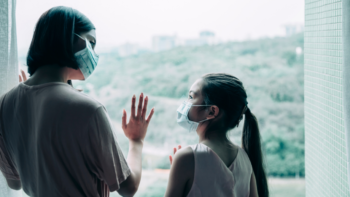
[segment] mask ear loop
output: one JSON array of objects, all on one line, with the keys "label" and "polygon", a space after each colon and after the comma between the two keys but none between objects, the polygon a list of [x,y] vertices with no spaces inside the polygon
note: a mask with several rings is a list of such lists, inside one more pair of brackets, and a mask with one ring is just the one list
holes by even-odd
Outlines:
[{"label": "mask ear loop", "polygon": [[[214,119],[216,117],[210,119],[206,119],[198,122],[199,123],[209,120]],[[212,105],[194,105],[197,106],[214,106]],[[193,105],[192,104],[192,106],[193,106]]]},{"label": "mask ear loop", "polygon": [[[201,106],[213,106],[211,105],[193,105],[192,103],[191,107],[196,106],[194,107]],[[211,119],[207,119],[203,120],[196,123],[200,123]],[[187,105],[185,104],[188,103],[187,101],[183,101],[183,104]],[[190,109],[190,107],[187,112],[188,115]],[[188,119],[188,116],[187,117]]]},{"label": "mask ear loop", "polygon": [[80,38],[85,41],[87,39],[85,39],[79,35],[75,33],[74,34]]}]

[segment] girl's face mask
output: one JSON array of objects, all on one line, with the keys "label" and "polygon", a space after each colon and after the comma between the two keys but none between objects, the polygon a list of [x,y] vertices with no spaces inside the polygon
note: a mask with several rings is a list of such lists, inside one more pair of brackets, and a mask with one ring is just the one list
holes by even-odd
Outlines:
[{"label": "girl's face mask", "polygon": [[203,121],[196,122],[189,120],[188,116],[189,110],[190,110],[192,106],[212,106],[210,105],[193,105],[192,103],[185,101],[178,107],[177,112],[178,116],[177,117],[177,122],[180,126],[184,128],[190,132],[192,131],[196,131],[198,127],[199,123],[209,120],[210,119],[201,120]]},{"label": "girl's face mask", "polygon": [[99,58],[99,57],[94,51],[92,48],[92,47],[88,40],[81,37],[80,35],[76,34],[74,35],[76,35],[82,39],[85,40],[86,44],[86,48],[85,48],[82,50],[75,53],[75,58],[78,64],[79,68],[84,76],[84,80],[86,80],[92,73],[95,69],[97,65]]}]

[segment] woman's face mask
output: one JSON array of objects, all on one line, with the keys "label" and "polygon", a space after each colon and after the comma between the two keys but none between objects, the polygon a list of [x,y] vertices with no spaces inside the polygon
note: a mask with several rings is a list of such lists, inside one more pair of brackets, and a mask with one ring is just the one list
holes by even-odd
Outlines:
[{"label": "woman's face mask", "polygon": [[92,73],[95,69],[97,65],[99,58],[99,57],[94,51],[92,48],[92,47],[88,40],[81,37],[80,35],[76,34],[75,35],[86,41],[86,47],[82,50],[79,51],[75,53],[75,58],[82,73],[84,77],[84,80],[86,80]]},{"label": "woman's face mask", "polygon": [[190,109],[194,106],[194,107],[203,106],[212,106],[210,105],[193,105],[192,103],[185,101],[178,107],[177,112],[178,116],[177,117],[177,122],[180,126],[184,128],[190,132],[192,131],[196,131],[198,127],[199,123],[209,120],[210,119],[201,120],[203,121],[196,122],[189,120],[188,115]]}]

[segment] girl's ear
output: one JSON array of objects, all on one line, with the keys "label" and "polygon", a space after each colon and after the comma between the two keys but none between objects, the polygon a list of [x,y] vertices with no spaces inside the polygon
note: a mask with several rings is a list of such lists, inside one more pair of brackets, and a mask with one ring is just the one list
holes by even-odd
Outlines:
[{"label": "girl's ear", "polygon": [[207,119],[213,119],[219,115],[219,108],[215,105],[211,106],[209,108],[209,113],[207,117]]}]

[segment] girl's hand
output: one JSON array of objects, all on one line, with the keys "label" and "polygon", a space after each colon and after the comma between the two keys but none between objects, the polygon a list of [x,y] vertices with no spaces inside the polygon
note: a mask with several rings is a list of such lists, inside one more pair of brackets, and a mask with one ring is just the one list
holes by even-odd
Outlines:
[{"label": "girl's hand", "polygon": [[139,101],[137,110],[137,114],[135,116],[135,107],[136,99],[135,94],[132,98],[131,111],[131,115],[129,121],[129,123],[127,123],[127,114],[124,108],[124,111],[123,109],[122,124],[122,128],[126,137],[130,140],[143,142],[144,139],[146,135],[148,126],[151,119],[154,113],[154,109],[153,107],[151,111],[146,120],[146,118],[145,118],[147,110],[148,99],[147,95],[144,101],[144,105],[143,102],[143,93],[141,93]]},{"label": "girl's hand", "polygon": [[[174,147],[173,150],[173,152],[174,156],[177,151],[178,150],[180,150],[182,148],[181,145],[178,145],[178,148]],[[170,163],[172,166],[173,158],[170,154],[169,156]]]},{"label": "girl's hand", "polygon": [[21,69],[21,75],[19,75],[19,82],[22,83],[20,82],[25,82],[27,79],[25,72]]}]

